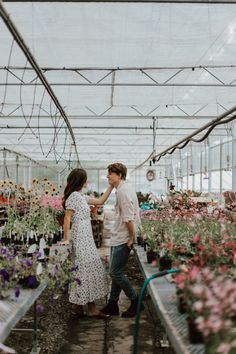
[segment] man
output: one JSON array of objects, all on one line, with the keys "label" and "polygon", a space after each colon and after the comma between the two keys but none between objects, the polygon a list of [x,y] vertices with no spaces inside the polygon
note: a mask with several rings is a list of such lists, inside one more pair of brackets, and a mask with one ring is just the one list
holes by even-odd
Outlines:
[{"label": "man", "polygon": [[124,270],[127,263],[132,248],[135,241],[135,236],[137,228],[140,222],[138,200],[135,191],[126,183],[127,167],[120,163],[115,163],[108,166],[108,177],[109,184],[113,185],[116,189],[115,221],[111,236],[111,249],[110,270],[110,274],[112,281],[110,296],[108,303],[101,311],[105,314],[114,315],[119,315],[118,301],[122,289],[125,292],[126,296],[132,301],[128,309],[122,313],[122,317],[134,317],[136,314],[138,302],[138,297],[129,280],[124,274]]}]

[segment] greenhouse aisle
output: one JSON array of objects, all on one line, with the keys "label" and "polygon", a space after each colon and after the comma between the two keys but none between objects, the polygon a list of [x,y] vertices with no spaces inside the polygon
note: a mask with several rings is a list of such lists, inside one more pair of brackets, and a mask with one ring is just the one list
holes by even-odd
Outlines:
[{"label": "greenhouse aisle", "polygon": [[[131,353],[131,349],[133,338],[134,319],[124,319],[120,317],[114,317],[109,321],[97,320],[85,318],[83,319],[73,318],[69,325],[68,332],[65,336],[66,341],[61,348],[59,353],[68,354],[84,353],[85,354],[119,354],[127,354]],[[158,348],[159,341],[162,337],[162,332],[156,316],[152,314],[153,310],[151,300],[147,298],[145,302],[145,309],[142,313],[140,323],[139,346],[139,353],[145,354],[162,353],[169,354],[174,352],[169,348]],[[103,244],[99,251],[103,259],[109,258],[109,232],[112,226],[113,211],[105,211]],[[136,289],[139,289],[142,282],[141,276],[133,254],[130,259],[127,269],[127,273]],[[129,301],[122,291],[120,302],[120,307],[122,313],[129,305]],[[101,307],[105,304],[99,301],[97,306]]]}]

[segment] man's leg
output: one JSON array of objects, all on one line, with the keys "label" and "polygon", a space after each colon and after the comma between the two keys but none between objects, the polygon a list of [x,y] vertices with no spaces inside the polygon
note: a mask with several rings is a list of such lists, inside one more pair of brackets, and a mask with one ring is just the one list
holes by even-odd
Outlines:
[{"label": "man's leg", "polygon": [[137,296],[130,283],[126,276],[123,273],[124,270],[129,258],[130,250],[126,244],[122,244],[124,245],[114,246],[111,249],[110,267],[109,272],[112,279],[111,291],[108,303],[101,311],[106,314],[115,315],[119,315],[119,311],[118,302],[121,290],[124,290],[125,293],[131,300],[137,297]]},{"label": "man's leg", "polygon": [[133,301],[137,296],[137,295],[128,279],[124,274],[124,271],[127,264],[130,252],[130,248],[125,244],[117,246],[113,247],[112,252],[110,267],[110,275],[112,279],[112,286],[110,295],[110,299],[114,301],[118,301],[121,290],[123,290],[128,298]]}]

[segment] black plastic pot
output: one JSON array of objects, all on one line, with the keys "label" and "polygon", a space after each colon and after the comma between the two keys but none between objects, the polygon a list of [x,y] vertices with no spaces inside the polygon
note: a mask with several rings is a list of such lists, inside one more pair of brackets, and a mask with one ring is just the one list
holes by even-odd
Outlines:
[{"label": "black plastic pot", "polygon": [[161,271],[169,269],[171,269],[172,263],[171,257],[170,259],[168,256],[162,256],[164,257],[160,257],[159,260],[159,270]]},{"label": "black plastic pot", "polygon": [[157,258],[157,254],[158,256],[157,252],[149,251],[146,252],[147,257],[147,261],[149,264],[153,262],[152,261],[156,260]]},{"label": "black plastic pot", "polygon": [[194,321],[194,320],[189,318],[188,321],[188,329],[189,341],[193,344],[203,343],[204,341],[202,333],[198,330],[196,325]]}]

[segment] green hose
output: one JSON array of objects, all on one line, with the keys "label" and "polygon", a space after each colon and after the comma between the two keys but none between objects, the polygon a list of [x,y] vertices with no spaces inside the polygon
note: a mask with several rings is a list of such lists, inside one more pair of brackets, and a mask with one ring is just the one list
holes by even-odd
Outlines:
[{"label": "green hose", "polygon": [[138,338],[139,326],[140,314],[141,306],[144,296],[146,288],[151,280],[155,278],[163,276],[169,274],[177,273],[181,270],[177,269],[169,269],[167,270],[161,271],[157,273],[154,274],[145,280],[144,284],[143,284],[139,298],[136,316],[134,332],[133,343],[133,349],[132,353],[135,354],[139,353],[138,352]]}]

